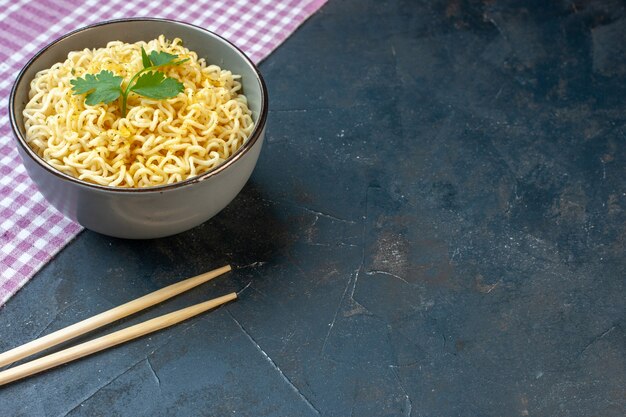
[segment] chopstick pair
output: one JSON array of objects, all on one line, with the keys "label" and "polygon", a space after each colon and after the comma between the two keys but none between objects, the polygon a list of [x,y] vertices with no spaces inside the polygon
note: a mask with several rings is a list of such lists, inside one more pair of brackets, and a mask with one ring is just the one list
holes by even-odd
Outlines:
[{"label": "chopstick pair", "polygon": [[[0,372],[0,386],[111,347],[178,323],[237,298],[237,294],[235,292],[163,315],[78,345],[34,360]],[[64,328],[0,354],[0,367],[4,366],[58,344],[69,340],[161,302],[195,287],[231,270],[229,265],[176,283]]]}]

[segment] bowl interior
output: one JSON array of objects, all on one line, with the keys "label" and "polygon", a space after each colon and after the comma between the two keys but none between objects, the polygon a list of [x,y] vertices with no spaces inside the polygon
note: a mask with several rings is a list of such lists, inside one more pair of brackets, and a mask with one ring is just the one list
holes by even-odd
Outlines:
[{"label": "bowl interior", "polygon": [[[261,78],[254,64],[238,49],[222,38],[201,28],[184,23],[160,19],[126,19],[102,23],[75,31],[49,45],[36,55],[20,74],[14,88],[10,105],[18,140],[26,150],[34,159],[39,160],[38,156],[24,143],[25,131],[22,112],[28,101],[30,83],[36,73],[66,59],[69,52],[89,48],[105,47],[108,42],[117,40],[129,43],[154,39],[162,34],[168,39],[181,38],[185,47],[197,53],[200,58],[205,58],[208,65],[215,64],[236,74],[241,75],[242,89],[248,100],[248,105],[252,113],[255,124],[255,130],[251,135],[251,139],[255,137],[255,132],[263,128],[263,117],[266,112],[266,91]],[[248,146],[252,145],[250,140],[237,152],[241,152]]]}]

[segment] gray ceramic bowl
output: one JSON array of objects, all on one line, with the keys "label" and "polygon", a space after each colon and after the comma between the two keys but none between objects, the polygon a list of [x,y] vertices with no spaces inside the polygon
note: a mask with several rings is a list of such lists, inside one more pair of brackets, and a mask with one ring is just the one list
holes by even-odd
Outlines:
[{"label": "gray ceramic bowl", "polygon": [[[236,47],[216,34],[189,24],[161,19],[142,18],[108,21],[75,31],[53,42],[34,56],[19,74],[11,92],[9,108],[11,123],[17,142],[17,147],[28,173],[48,201],[64,214],[89,229],[111,236],[136,239],[161,237],[178,233],[203,223],[228,205],[240,191],[252,173],[262,147],[268,110],[268,102],[265,84],[255,65]],[[69,52],[86,48],[104,47],[109,41],[118,40],[129,42],[154,39],[163,33],[169,39],[176,37],[183,39],[185,45],[207,61],[242,75],[243,90],[253,115],[255,127],[250,137],[242,147],[223,164],[202,175],[172,185],[135,189],[128,189],[95,185],[59,172],[40,158],[26,143],[22,111],[28,100],[29,85],[36,72],[65,60]]]}]

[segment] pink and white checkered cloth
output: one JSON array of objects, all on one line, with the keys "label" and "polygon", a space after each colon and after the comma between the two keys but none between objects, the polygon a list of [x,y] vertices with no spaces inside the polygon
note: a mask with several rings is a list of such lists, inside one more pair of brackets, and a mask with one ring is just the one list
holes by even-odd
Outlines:
[{"label": "pink and white checkered cloth", "polygon": [[151,0],[105,0],[90,2],[75,0],[0,0],[0,113],[0,307],[61,249],[82,230],[80,226],[67,219],[48,204],[30,180],[17,154],[8,119],[8,97],[17,73],[34,53],[51,41],[70,31],[96,22],[118,18],[144,16],[168,18],[195,24],[220,34],[238,46],[256,63],[263,59],[279,45],[304,21],[328,0],[173,0],[160,2]]}]

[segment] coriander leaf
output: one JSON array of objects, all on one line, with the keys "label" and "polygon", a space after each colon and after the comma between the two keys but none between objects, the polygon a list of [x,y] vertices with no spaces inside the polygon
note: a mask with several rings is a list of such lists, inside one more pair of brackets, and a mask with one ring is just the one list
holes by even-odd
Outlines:
[{"label": "coriander leaf", "polygon": [[184,59],[170,63],[169,65],[177,66],[182,64],[190,60],[190,58],[186,58]]},{"label": "coriander leaf", "polygon": [[115,75],[110,71],[104,70],[95,75],[87,74],[82,78],[78,78],[70,81],[73,86],[72,89],[75,95],[86,94],[85,104],[90,105],[95,105],[101,103],[107,104],[117,99],[122,93],[120,86],[123,78]]},{"label": "coriander leaf", "polygon": [[142,58],[142,62],[144,69],[147,68],[151,67],[153,65],[144,48],[142,46],[141,48]]},{"label": "coriander leaf", "polygon": [[184,89],[184,85],[175,79],[166,77],[162,72],[147,72],[140,76],[130,90],[138,94],[149,98],[158,99],[165,99],[174,97]]},{"label": "coriander leaf", "polygon": [[154,66],[162,66],[172,64],[179,56],[171,54],[164,52],[151,51],[150,55],[150,59]]},{"label": "coriander leaf", "polygon": [[[175,60],[178,59],[178,55],[171,54],[164,52],[151,51],[149,58],[154,68],[167,65],[171,65],[175,66],[180,65],[185,62],[189,61],[189,57],[178,61]],[[145,68],[145,62],[144,65]]]}]

